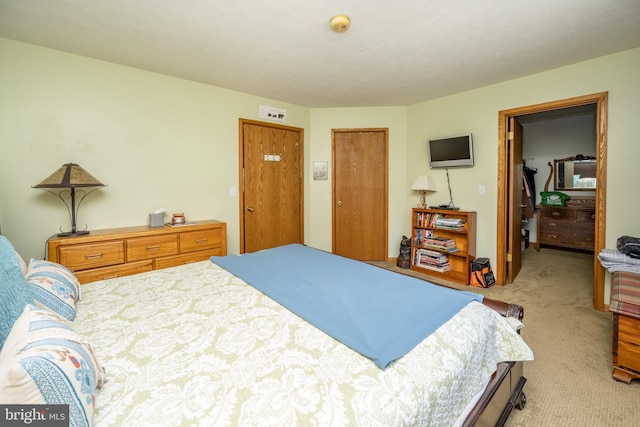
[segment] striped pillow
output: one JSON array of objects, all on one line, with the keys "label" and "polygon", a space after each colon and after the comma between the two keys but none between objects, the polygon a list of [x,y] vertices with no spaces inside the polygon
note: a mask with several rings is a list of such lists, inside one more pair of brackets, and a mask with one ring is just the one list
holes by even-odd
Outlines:
[{"label": "striped pillow", "polygon": [[33,296],[35,305],[39,307],[48,309],[60,315],[70,321],[74,321],[76,312],[75,306],[80,297],[80,284],[73,272],[61,265],[50,261],[31,259],[27,271],[27,283]]}]

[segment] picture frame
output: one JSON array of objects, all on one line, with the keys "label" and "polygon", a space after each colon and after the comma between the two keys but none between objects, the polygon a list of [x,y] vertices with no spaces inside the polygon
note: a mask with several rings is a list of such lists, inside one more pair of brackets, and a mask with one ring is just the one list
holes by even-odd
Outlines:
[{"label": "picture frame", "polygon": [[313,164],[313,180],[328,180],[328,162],[326,161],[314,161]]}]

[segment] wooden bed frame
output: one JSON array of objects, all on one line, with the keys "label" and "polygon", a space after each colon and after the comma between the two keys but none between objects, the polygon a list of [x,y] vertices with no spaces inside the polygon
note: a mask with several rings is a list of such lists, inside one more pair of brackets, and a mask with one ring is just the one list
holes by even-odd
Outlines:
[{"label": "wooden bed frame", "polygon": [[[501,362],[498,366],[485,391],[463,424],[464,427],[475,426],[503,426],[514,407],[522,410],[526,403],[526,396],[523,390],[526,379],[523,375],[523,362]],[[519,320],[523,320],[524,314],[523,307],[484,297],[483,303],[505,317],[513,317]]]}]

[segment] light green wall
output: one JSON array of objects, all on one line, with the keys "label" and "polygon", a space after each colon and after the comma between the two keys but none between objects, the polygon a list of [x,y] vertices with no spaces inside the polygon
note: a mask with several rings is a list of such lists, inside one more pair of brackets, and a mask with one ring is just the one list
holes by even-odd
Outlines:
[{"label": "light green wall", "polygon": [[[640,169],[636,166],[640,153],[640,78],[640,48],[406,107],[382,107],[311,109],[7,40],[0,38],[0,207],[2,232],[9,237],[24,257],[42,257],[45,239],[70,221],[61,203],[48,193],[30,188],[67,161],[77,162],[109,186],[92,194],[82,206],[78,223],[94,229],[145,224],[149,212],[161,206],[170,211],[184,211],[190,219],[218,218],[229,224],[229,253],[239,252],[238,198],[229,195],[229,187],[238,187],[238,118],[257,119],[260,103],[288,109],[288,125],[305,128],[305,243],[323,249],[331,249],[331,181],[311,181],[312,161],[331,161],[331,128],[389,127],[389,257],[396,256],[401,235],[410,232],[410,210],[418,201],[418,195],[408,189],[416,176],[428,173],[435,179],[440,191],[427,196],[429,205],[449,202],[445,171],[427,169],[426,139],[470,132],[474,135],[476,167],[449,170],[454,201],[460,208],[478,211],[478,255],[496,259],[497,185],[497,111],[600,92],[609,91],[607,247],[615,247],[616,238],[624,234],[640,236],[640,223],[636,220],[640,202],[633,191],[640,183]],[[481,184],[486,186],[486,195],[477,194]]]},{"label": "light green wall", "polygon": [[[622,235],[640,236],[640,224],[637,213],[640,209],[640,200],[637,196],[637,189],[640,184],[640,169],[637,165],[640,156],[640,49],[635,49],[557,69],[410,106],[408,111],[407,153],[424,153],[426,139],[464,132],[473,132],[476,161],[474,168],[450,170],[454,201],[461,209],[478,211],[477,255],[496,259],[498,121],[498,111],[602,92],[609,92],[606,247],[615,248],[616,239]],[[430,171],[440,190],[429,199],[429,203],[447,202],[446,177],[443,171]],[[408,155],[408,175],[417,175],[429,170],[426,156]],[[485,196],[477,194],[480,183],[486,185]]]},{"label": "light green wall", "polygon": [[[77,226],[95,229],[147,224],[149,212],[161,207],[170,212],[183,212],[191,220],[213,218],[228,222],[228,247],[230,254],[239,252],[238,196],[230,196],[230,187],[238,187],[238,118],[258,119],[259,104],[266,104],[288,109],[288,125],[308,129],[310,112],[307,108],[278,102],[228,90],[16,42],[0,38],[0,209],[2,213],[2,230],[24,258],[44,256],[44,242],[62,226],[66,231],[69,227],[68,214],[59,200],[44,191],[29,188],[45,178],[64,163],[78,163],[108,186],[93,193],[82,203]],[[305,132],[305,151],[308,151],[308,132]]]}]

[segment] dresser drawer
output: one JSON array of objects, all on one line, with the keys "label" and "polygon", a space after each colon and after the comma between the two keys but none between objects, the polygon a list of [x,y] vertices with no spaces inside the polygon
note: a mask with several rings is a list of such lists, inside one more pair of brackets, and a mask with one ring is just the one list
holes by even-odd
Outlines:
[{"label": "dresser drawer", "polygon": [[153,260],[144,260],[115,266],[98,268],[78,272],[74,273],[81,284],[95,281],[124,276],[150,271],[153,269]]},{"label": "dresser drawer", "polygon": [[545,208],[541,208],[539,214],[541,218],[551,218],[559,220],[565,219],[568,220],[573,220],[575,216],[574,214],[575,212],[574,210],[558,208],[543,207]]},{"label": "dresser drawer", "polygon": [[203,230],[186,232],[179,235],[180,248],[180,252],[183,253],[215,249],[220,248],[222,244],[222,230],[218,228],[218,229]]},{"label": "dresser drawer", "polygon": [[574,248],[576,249],[593,250],[595,238],[593,233],[578,234],[569,232],[552,232],[540,229],[539,241],[543,244],[554,245],[554,246]]},{"label": "dresser drawer", "polygon": [[176,234],[154,236],[135,238],[127,240],[127,262],[142,260],[171,255],[178,254],[178,238]]},{"label": "dresser drawer", "polygon": [[640,319],[634,318],[629,316],[617,314],[618,326],[618,338],[620,341],[624,341],[640,346]]},{"label": "dresser drawer", "polygon": [[622,341],[618,341],[617,358],[617,364],[623,367],[636,371],[640,372],[640,345],[629,343]]},{"label": "dresser drawer", "polygon": [[212,256],[219,256],[223,255],[221,247],[218,249],[189,253],[173,256],[154,259],[154,269],[161,269],[181,265],[207,260]]},{"label": "dresser drawer", "polygon": [[569,208],[549,207],[541,207],[538,222],[538,239],[539,243],[547,245],[586,250],[593,250],[595,241],[595,210],[577,210]]},{"label": "dresser drawer", "polygon": [[576,221],[581,222],[586,222],[595,223],[595,211],[576,211]]},{"label": "dresser drawer", "polygon": [[95,243],[81,244],[70,246],[62,246],[58,248],[59,252],[59,263],[74,271],[86,270],[87,269],[122,264],[125,262],[125,242],[121,240]]},{"label": "dresser drawer", "polygon": [[563,231],[572,222],[568,221],[555,220],[548,218],[540,218],[540,230],[543,232],[559,233]]}]

